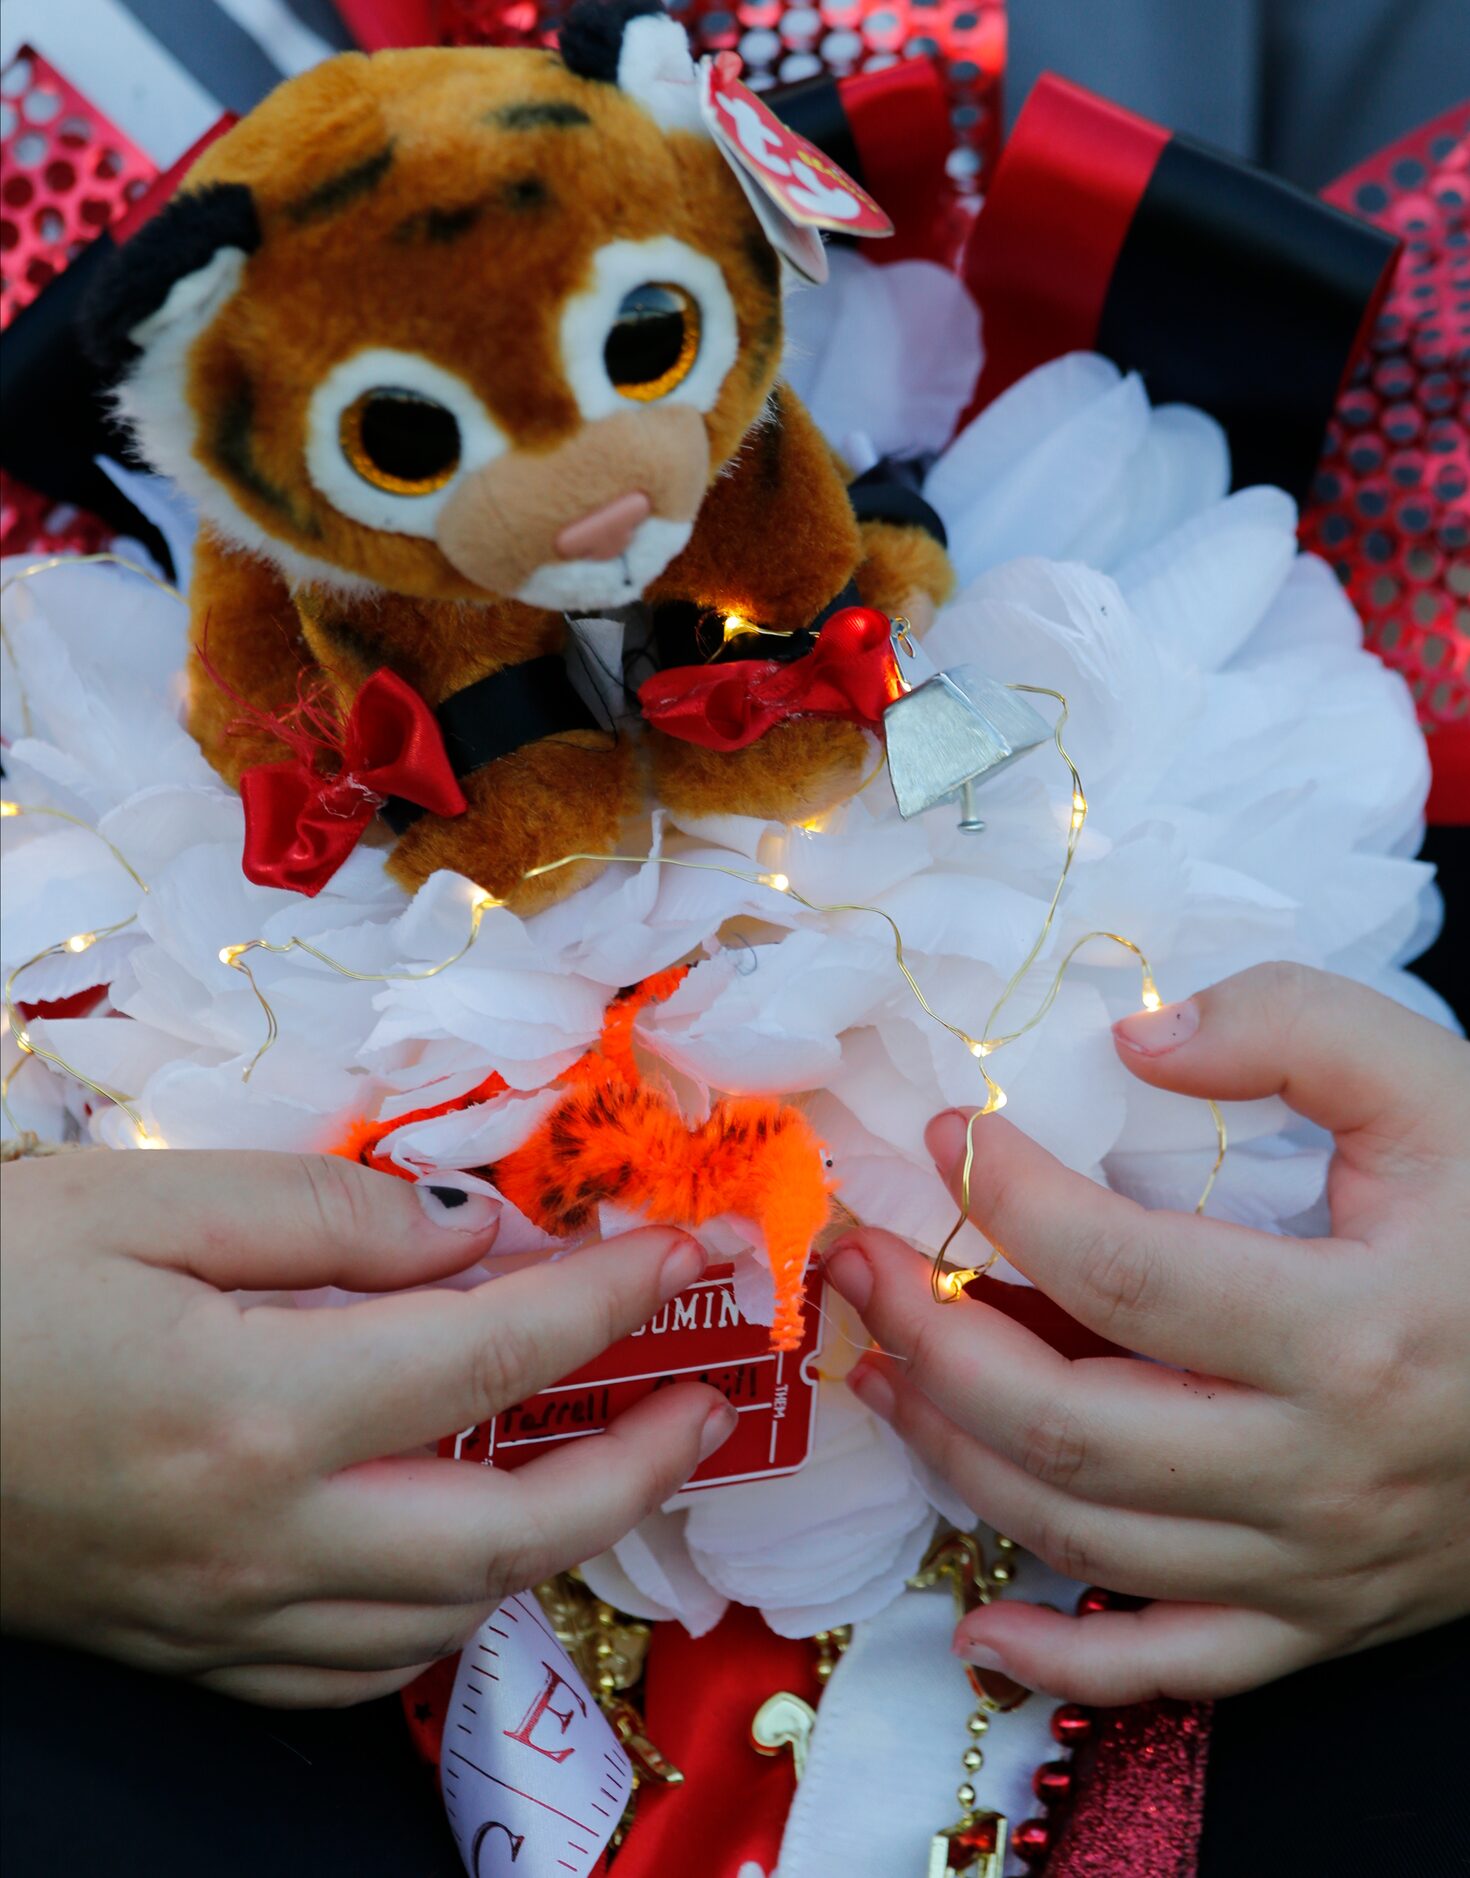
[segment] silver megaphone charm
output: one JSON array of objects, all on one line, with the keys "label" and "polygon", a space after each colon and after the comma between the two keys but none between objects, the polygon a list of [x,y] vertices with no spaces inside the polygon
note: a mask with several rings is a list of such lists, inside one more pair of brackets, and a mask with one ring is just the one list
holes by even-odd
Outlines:
[{"label": "silver megaphone charm", "polygon": [[[967,666],[945,671],[934,670],[886,708],[883,718],[888,771],[901,817],[908,820],[945,802],[958,801],[961,810],[960,827],[974,833],[985,826],[975,812],[974,788],[1050,737],[1049,725],[1021,694]],[[896,624],[896,650],[913,657],[905,623]]]}]

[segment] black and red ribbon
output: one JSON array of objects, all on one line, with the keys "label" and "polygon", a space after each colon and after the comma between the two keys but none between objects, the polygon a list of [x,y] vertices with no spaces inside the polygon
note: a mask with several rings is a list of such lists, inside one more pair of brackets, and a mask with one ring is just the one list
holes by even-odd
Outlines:
[{"label": "black and red ribbon", "polygon": [[1211,412],[1228,432],[1236,486],[1270,481],[1301,498],[1309,485],[1337,397],[1386,291],[1399,245],[1391,236],[1243,162],[1152,123],[1050,74],[1039,80],[1018,119],[967,247],[963,272],[981,307],[987,357],[971,411],[981,409],[1032,368],[1072,350],[1094,350],[1143,375],[1154,404],[1183,400]]}]

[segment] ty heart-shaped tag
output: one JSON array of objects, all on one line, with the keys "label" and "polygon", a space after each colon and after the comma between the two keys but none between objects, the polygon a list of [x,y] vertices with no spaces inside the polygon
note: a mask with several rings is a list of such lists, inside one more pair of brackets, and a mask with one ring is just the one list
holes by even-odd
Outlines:
[{"label": "ty heart-shaped tag", "polygon": [[892,235],[893,224],[867,192],[817,148],[788,127],[739,80],[740,62],[736,54],[725,52],[701,61],[699,69],[700,110],[708,129],[736,173],[773,246],[807,279],[820,284],[828,275],[819,231],[824,229],[868,238]]}]

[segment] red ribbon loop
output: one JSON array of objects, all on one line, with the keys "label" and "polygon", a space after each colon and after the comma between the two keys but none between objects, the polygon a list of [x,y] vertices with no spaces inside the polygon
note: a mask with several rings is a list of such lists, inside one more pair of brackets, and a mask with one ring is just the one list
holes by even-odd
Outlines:
[{"label": "red ribbon loop", "polygon": [[868,607],[848,607],[830,617],[810,652],[795,661],[747,660],[665,670],[646,681],[638,695],[647,722],[674,737],[715,751],[732,751],[748,747],[778,723],[798,715],[838,716],[878,732],[885,707],[902,693],[886,615]]},{"label": "red ribbon loop", "polygon": [[360,688],[342,728],[340,771],[326,776],[300,758],[253,767],[242,774],[240,786],[246,824],[242,870],[250,881],[315,896],[342,866],[378,809],[393,795],[439,815],[464,814],[468,804],[453,773],[433,711],[399,675],[381,668]]}]

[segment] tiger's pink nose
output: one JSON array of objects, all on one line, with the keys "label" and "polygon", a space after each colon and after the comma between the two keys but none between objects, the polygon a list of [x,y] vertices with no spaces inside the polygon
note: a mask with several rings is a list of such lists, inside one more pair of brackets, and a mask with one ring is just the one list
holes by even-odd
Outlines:
[{"label": "tiger's pink nose", "polygon": [[614,559],[625,552],[637,530],[652,513],[651,500],[641,491],[633,491],[616,498],[562,528],[555,538],[555,551],[562,560],[604,561]]}]

